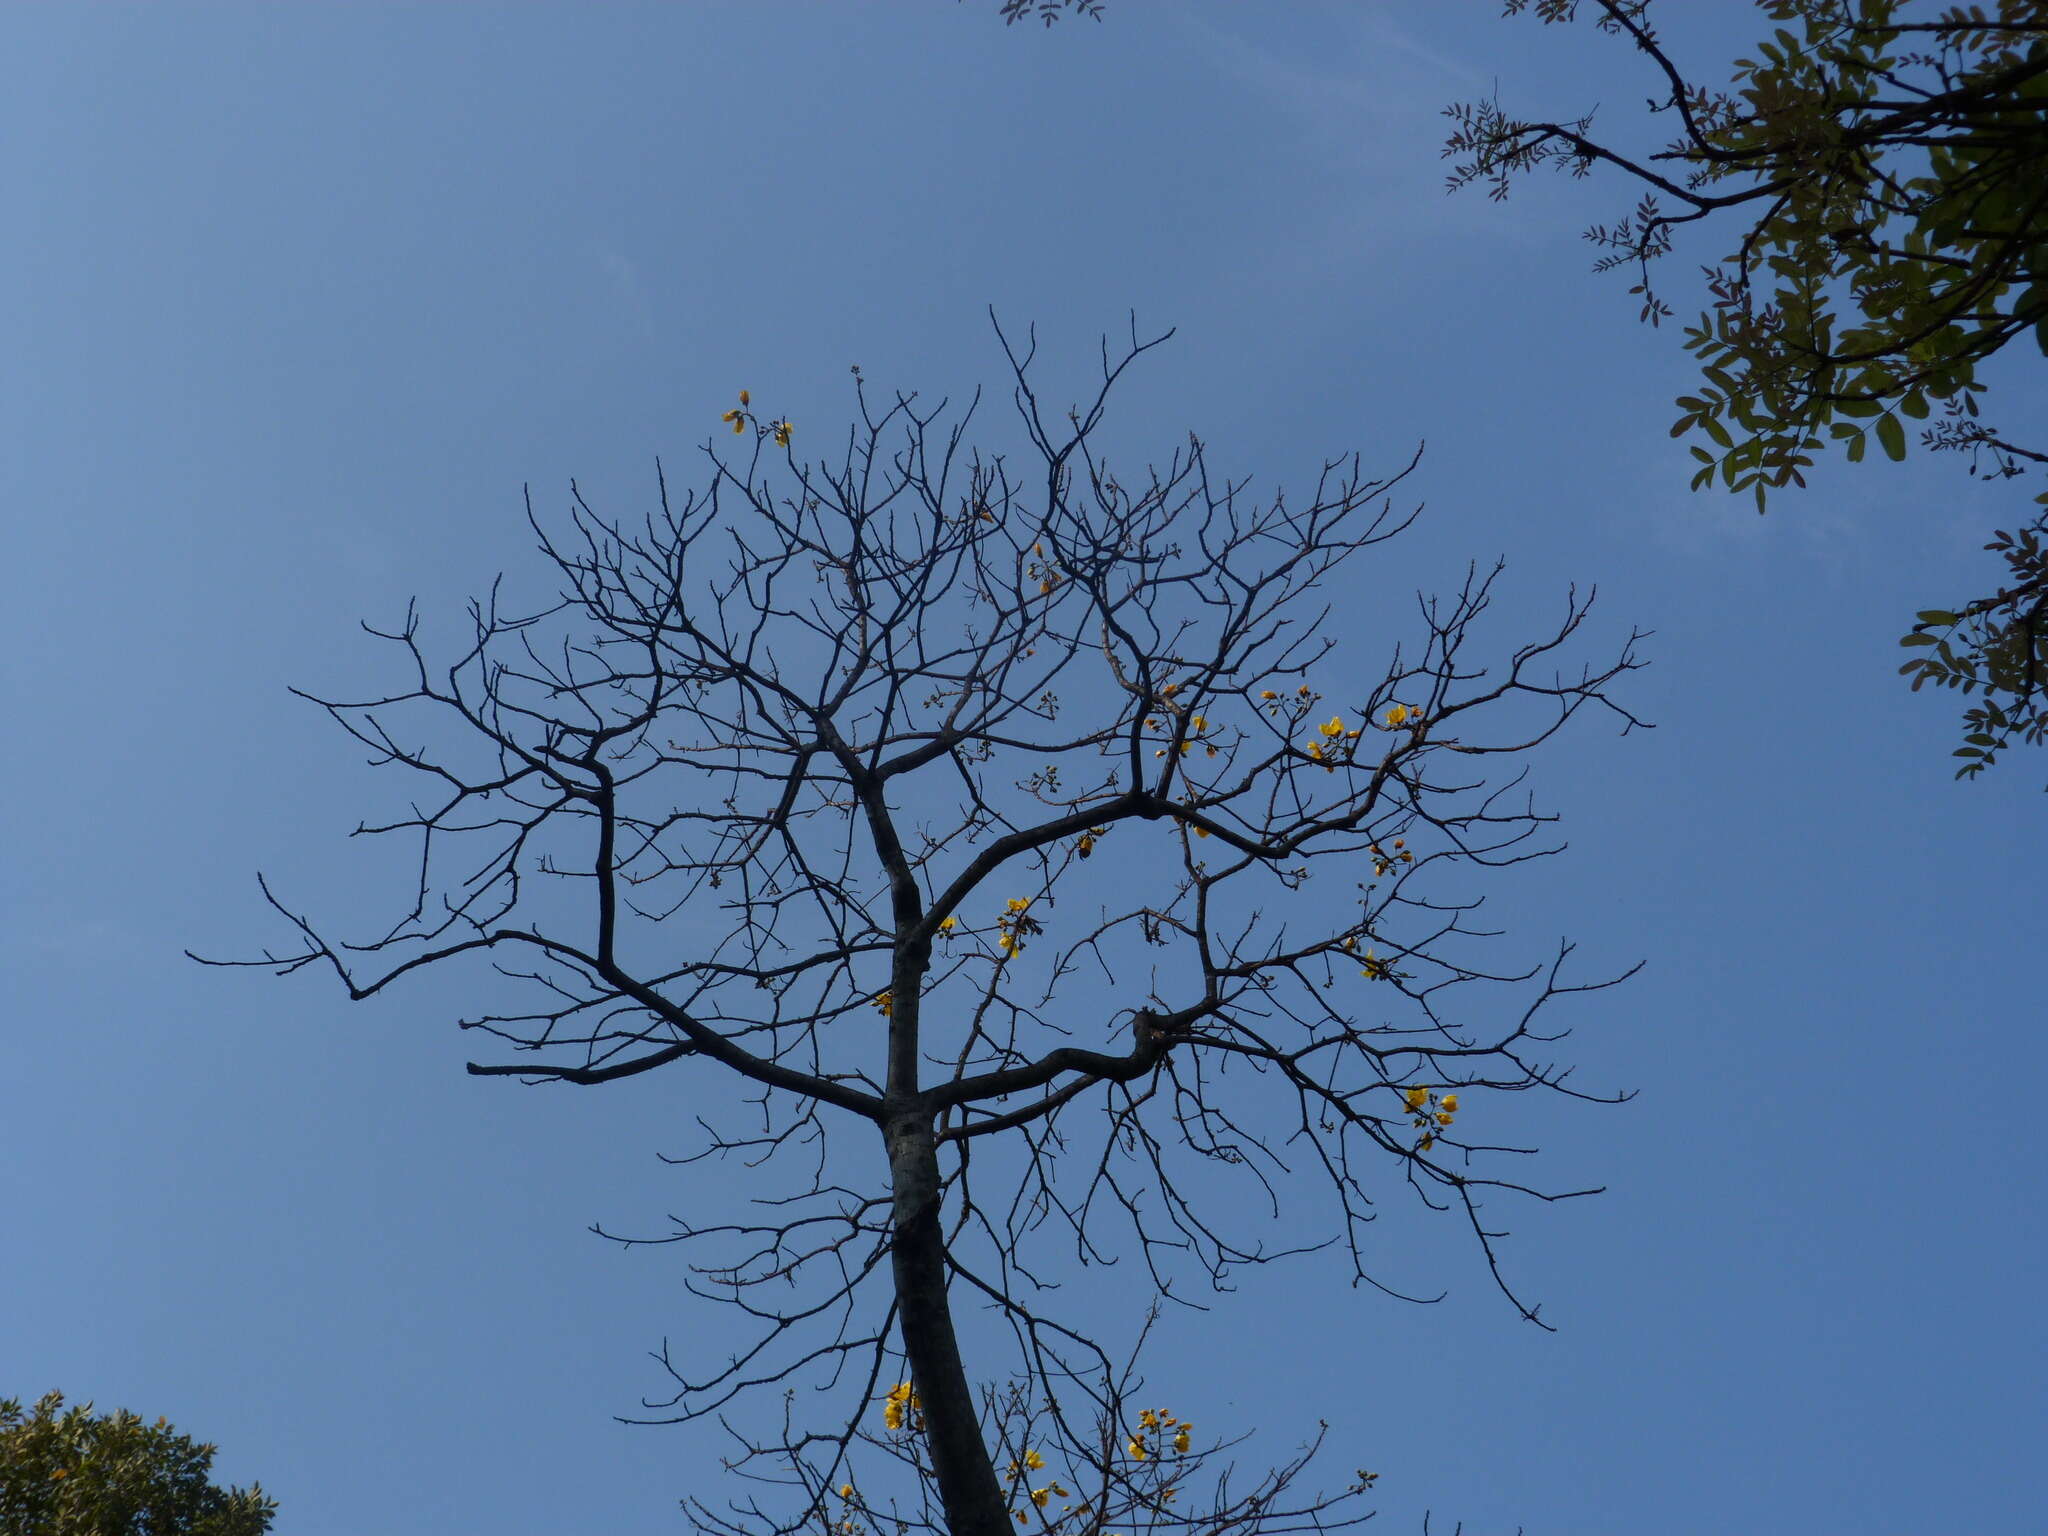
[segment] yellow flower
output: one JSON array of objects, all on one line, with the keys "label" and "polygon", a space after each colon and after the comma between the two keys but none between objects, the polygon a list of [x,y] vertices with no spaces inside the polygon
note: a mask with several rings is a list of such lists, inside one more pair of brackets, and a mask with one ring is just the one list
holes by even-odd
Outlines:
[{"label": "yellow flower", "polygon": [[1405,705],[1397,704],[1388,711],[1386,718],[1387,724],[1390,728],[1402,725],[1410,717],[1410,712]]},{"label": "yellow flower", "polygon": [[1340,947],[1346,951],[1354,950],[1356,946],[1356,940],[1355,936],[1347,936],[1341,940]]},{"label": "yellow flower", "polygon": [[1435,1118],[1438,1124],[1442,1126],[1448,1126],[1452,1123],[1454,1116],[1450,1113],[1438,1113]]},{"label": "yellow flower", "polygon": [[1167,683],[1160,691],[1161,698],[1169,698],[1179,691],[1180,683]]},{"label": "yellow flower", "polygon": [[1147,1409],[1142,1411],[1139,1417],[1140,1425],[1147,1429],[1158,1428],[1158,1415],[1155,1410]]},{"label": "yellow flower", "polygon": [[743,435],[745,431],[745,421],[743,417],[738,417],[735,412],[734,414],[737,419],[733,419],[733,431],[735,435]]},{"label": "yellow flower", "polygon": [[1458,1096],[1455,1092],[1442,1096],[1441,1105],[1444,1110],[1454,1113],[1458,1110]]},{"label": "yellow flower", "polygon": [[999,948],[1005,953],[1013,953],[1017,946],[1017,941],[1013,935],[1004,932],[998,939]]},{"label": "yellow flower", "polygon": [[1040,595],[1048,595],[1052,590],[1053,583],[1048,579],[1042,579],[1039,584],[1039,589]]},{"label": "yellow flower", "polygon": [[1298,695],[1302,697],[1306,697],[1312,692],[1308,685],[1304,684],[1298,688]]},{"label": "yellow flower", "polygon": [[750,393],[745,388],[739,391],[738,397],[740,402],[743,407],[750,404]]},{"label": "yellow flower", "polygon": [[1096,841],[1095,837],[1091,834],[1084,833],[1077,841],[1076,849],[1079,856],[1085,859],[1090,856]]},{"label": "yellow flower", "polygon": [[1149,1451],[1141,1439],[1133,1435],[1127,1442],[1127,1450],[1131,1457],[1139,1461],[1143,1461],[1149,1458]]},{"label": "yellow flower", "polygon": [[938,931],[949,933],[953,932],[957,926],[957,916],[950,915],[938,924]]},{"label": "yellow flower", "polygon": [[1175,1436],[1173,1443],[1175,1451],[1180,1454],[1185,1454],[1189,1452],[1191,1445],[1190,1429],[1187,1425],[1183,1425]]},{"label": "yellow flower", "polygon": [[1415,1086],[1406,1090],[1406,1107],[1411,1111],[1420,1110],[1429,1098],[1430,1090],[1425,1086]]},{"label": "yellow flower", "polygon": [[1027,1449],[1022,1462],[1027,1469],[1038,1470],[1043,1468],[1045,1464],[1043,1456],[1034,1449]]},{"label": "yellow flower", "polygon": [[1198,826],[1194,828],[1197,838],[1206,838],[1210,835],[1209,831],[1205,828]]},{"label": "yellow flower", "polygon": [[886,1017],[892,1016],[893,1006],[893,993],[889,990],[884,990],[876,995],[873,1001],[873,1006]]},{"label": "yellow flower", "polygon": [[1311,758],[1319,760],[1323,757],[1322,743],[1312,741],[1306,745],[1304,750]]},{"label": "yellow flower", "polygon": [[886,1427],[891,1430],[901,1430],[903,1426],[903,1410],[901,1404],[891,1399],[885,1406],[884,1417]]},{"label": "yellow flower", "polygon": [[1420,1150],[1425,1151],[1430,1150],[1434,1143],[1435,1137],[1431,1134],[1425,1134],[1421,1139],[1419,1144]]},{"label": "yellow flower", "polygon": [[1259,695],[1262,700],[1274,700],[1278,698],[1277,691],[1270,689],[1263,689]]},{"label": "yellow flower", "polygon": [[1327,738],[1333,738],[1341,736],[1345,729],[1341,716],[1333,716],[1331,720],[1320,727],[1321,734]]},{"label": "yellow flower", "polygon": [[849,1482],[841,1485],[838,1491],[842,1498],[850,1500],[855,1496],[855,1492],[854,1485]]},{"label": "yellow flower", "polygon": [[1387,979],[1391,973],[1386,963],[1378,959],[1374,950],[1368,947],[1365,959],[1365,965],[1360,974],[1368,979],[1377,980]]},{"label": "yellow flower", "polygon": [[791,441],[793,430],[790,422],[784,420],[777,425],[773,433],[774,442],[779,446],[788,447]]},{"label": "yellow flower", "polygon": [[1206,718],[1201,715],[1194,715],[1191,720],[1191,728],[1197,732],[1203,731],[1207,726]]},{"label": "yellow flower", "polygon": [[1028,905],[1028,899],[1010,898],[1006,902],[1008,912],[1016,913],[1024,911]]},{"label": "yellow flower", "polygon": [[1047,1487],[1030,1490],[1030,1497],[1033,1504],[1040,1509],[1044,1509],[1051,1495],[1052,1489]]}]

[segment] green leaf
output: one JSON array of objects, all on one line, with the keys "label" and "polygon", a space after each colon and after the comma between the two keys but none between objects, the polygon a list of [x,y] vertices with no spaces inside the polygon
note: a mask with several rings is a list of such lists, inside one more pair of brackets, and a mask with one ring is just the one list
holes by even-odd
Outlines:
[{"label": "green leaf", "polygon": [[1918,621],[1924,624],[1955,625],[1958,621],[1958,614],[1944,610],[1923,610],[1917,612],[1916,617]]},{"label": "green leaf", "polygon": [[1848,441],[1846,457],[1850,463],[1862,462],[1867,446],[1867,434],[1857,430]]},{"label": "green leaf", "polygon": [[1921,633],[1908,633],[1900,638],[1899,643],[1902,647],[1925,646],[1931,646],[1937,643],[1935,637]]},{"label": "green leaf", "polygon": [[1896,415],[1886,414],[1879,419],[1876,428],[1877,437],[1888,458],[1895,462],[1903,461],[1906,453],[1906,444],[1903,426]]}]

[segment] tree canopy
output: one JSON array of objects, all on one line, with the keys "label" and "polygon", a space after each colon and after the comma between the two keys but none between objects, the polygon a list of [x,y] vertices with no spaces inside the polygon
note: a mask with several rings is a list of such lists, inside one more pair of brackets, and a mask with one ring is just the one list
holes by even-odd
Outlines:
[{"label": "tree canopy", "polygon": [[0,1400],[0,1530],[11,1536],[261,1536],[269,1530],[277,1507],[258,1485],[223,1491],[208,1480],[216,1447],[194,1442],[159,1418],[151,1425],[127,1410],[95,1418],[90,1402],[64,1410],[62,1393],[49,1392],[26,1413],[19,1399]]},{"label": "tree canopy", "polygon": [[[715,1359],[662,1359],[676,1390],[649,1405],[662,1422],[715,1418],[740,1439],[731,1466],[773,1493],[688,1506],[704,1531],[910,1531],[1302,1530],[1345,1524],[1371,1472],[1334,1495],[1288,1493],[1310,1454],[1232,1479],[1237,1443],[1142,1395],[1133,1349],[1101,1343],[1056,1303],[1064,1267],[1122,1264],[1110,1293],[1144,1312],[1220,1289],[1241,1269],[1319,1250],[1373,1286],[1388,1255],[1371,1227],[1394,1191],[1460,1223],[1519,1314],[1539,1320],[1501,1266],[1499,1204],[1590,1193],[1535,1183],[1526,1154],[1485,1129],[1490,1107],[1527,1092],[1590,1099],[1553,1057],[1556,1006],[1620,978],[1577,976],[1569,942],[1505,962],[1477,912],[1493,872],[1556,850],[1522,784],[1534,753],[1581,713],[1640,724],[1607,690],[1635,665],[1632,635],[1604,661],[1574,660],[1591,596],[1573,592],[1537,639],[1506,647],[1485,639],[1498,571],[1472,569],[1447,597],[1415,596],[1410,635],[1370,667],[1327,629],[1332,600],[1398,614],[1412,587],[1384,549],[1413,522],[1391,499],[1415,465],[1368,478],[1355,457],[1324,462],[1293,493],[1218,474],[1198,439],[1141,473],[1113,466],[1099,442],[1110,390],[1154,346],[1134,330],[1082,405],[1048,410],[1032,377],[1034,349],[1004,342],[1021,440],[1014,456],[968,448],[970,419],[904,393],[878,403],[855,368],[856,421],[832,459],[800,460],[796,427],[738,393],[696,492],[660,498],[638,526],[602,514],[577,492],[563,532],[527,516],[562,589],[534,612],[479,601],[449,664],[431,663],[416,614],[382,635],[403,657],[396,691],[317,703],[376,760],[432,787],[432,801],[362,830],[411,837],[409,909],[364,942],[346,942],[263,886],[295,936],[291,948],[230,964],[329,971],[363,1000],[428,967],[486,961],[532,1002],[463,1021],[510,1052],[470,1072],[590,1088],[662,1071],[704,1128],[692,1156],[722,1160],[753,1205],[624,1242],[681,1242],[696,1254],[691,1290],[734,1307],[744,1328]],[[1306,1249],[1269,1231],[1283,1209],[1322,1233]],[[993,1322],[960,1326],[954,1298]]]},{"label": "tree canopy", "polygon": [[[1832,445],[1857,462],[1873,440],[1890,460],[1905,458],[1911,421],[1926,448],[1967,453],[1972,473],[2002,480],[2048,462],[2048,453],[2008,439],[1980,415],[1980,365],[2011,342],[2048,353],[2048,3],[2020,0],[1934,9],[1898,0],[1760,0],[1763,16],[1782,25],[1734,64],[1733,89],[1705,86],[1683,69],[1658,36],[1650,0],[1594,0],[1597,29],[1627,40],[1647,59],[1659,93],[1649,111],[1671,118],[1680,132],[1660,150],[1629,154],[1593,137],[1592,121],[1511,118],[1495,99],[1452,106],[1452,189],[1479,182],[1504,198],[1514,176],[1547,164],[1581,177],[1600,167],[1626,174],[1647,189],[1629,214],[1586,235],[1606,252],[1596,267],[1633,271],[1641,318],[1655,326],[1674,312],[1653,286],[1652,267],[1686,225],[1742,220],[1736,249],[1704,269],[1709,305],[1683,335],[1702,372],[1698,392],[1679,397],[1673,437],[1695,436],[1693,486],[1751,491],[1761,512],[1771,489],[1802,485],[1816,453]],[[1993,592],[1921,611],[1901,643],[1918,651],[1901,669],[1918,688],[1931,682],[1979,696],[1965,715],[1959,777],[1980,773],[2009,743],[2048,735],[2048,491],[1985,546],[2006,565]],[[1506,0],[1505,9],[1558,25],[1581,14],[1576,0]]]}]

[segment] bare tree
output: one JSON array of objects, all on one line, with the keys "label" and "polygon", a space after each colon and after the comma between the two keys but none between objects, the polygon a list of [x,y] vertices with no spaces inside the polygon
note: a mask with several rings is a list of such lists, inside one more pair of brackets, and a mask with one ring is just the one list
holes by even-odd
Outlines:
[{"label": "bare tree", "polygon": [[[1255,1230],[1288,1200],[1325,1202],[1329,1247],[1370,1282],[1365,1226],[1390,1183],[1467,1224],[1501,1290],[1534,1322],[1497,1263],[1493,1196],[1559,1198],[1500,1169],[1527,1151],[1463,1137],[1489,1094],[1576,1091],[1546,1054],[1553,1001],[1620,980],[1568,980],[1569,943],[1536,968],[1492,967],[1462,878],[1554,852],[1522,784],[1525,757],[1586,707],[1640,724],[1607,695],[1639,636],[1598,667],[1562,663],[1591,602],[1573,594],[1555,631],[1481,666],[1470,656],[1499,568],[1419,604],[1418,640],[1370,680],[1336,664],[1318,592],[1397,601],[1399,578],[1352,563],[1410,526],[1387,495],[1412,469],[1369,481],[1354,458],[1326,463],[1306,499],[1214,478],[1199,440],[1127,484],[1096,447],[1111,387],[1151,347],[1133,328],[1089,404],[1049,418],[1030,380],[1033,351],[1003,337],[1030,468],[966,448],[967,423],[904,394],[880,408],[854,373],[860,416],[835,464],[800,462],[790,425],[735,407],[736,457],[711,449],[707,485],[626,528],[574,495],[566,537],[526,515],[566,585],[558,605],[525,617],[473,603],[474,641],[443,670],[430,666],[413,610],[395,634],[412,672],[402,691],[358,702],[317,700],[359,743],[435,786],[435,803],[365,832],[417,835],[418,895],[397,925],[361,944],[339,942],[263,888],[299,935],[289,951],[217,964],[331,968],[360,1000],[421,969],[478,957],[535,991],[534,1011],[464,1020],[522,1057],[468,1070],[591,1087],[662,1068],[695,1075],[703,1147],[753,1180],[753,1212],[647,1239],[693,1246],[692,1290],[733,1305],[756,1332],[725,1362],[663,1359],[677,1386],[655,1422],[720,1417],[739,1443],[727,1465],[780,1491],[687,1508],[708,1531],[1117,1530],[1285,1531],[1345,1524],[1370,1472],[1334,1496],[1289,1494],[1314,1447],[1238,1485],[1224,1445],[1163,1408],[1137,1406],[1135,1366],[1045,1307],[1062,1246],[1088,1265],[1135,1254],[1149,1307],[1283,1256]],[[763,1387],[784,1401],[779,1425],[743,1429],[734,1400]],[[415,745],[414,712],[454,728],[446,746]],[[564,881],[560,923],[534,877]]]}]

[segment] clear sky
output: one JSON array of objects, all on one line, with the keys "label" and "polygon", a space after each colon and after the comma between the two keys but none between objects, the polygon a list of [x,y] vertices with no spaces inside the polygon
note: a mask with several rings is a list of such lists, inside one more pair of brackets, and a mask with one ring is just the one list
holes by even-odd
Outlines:
[{"label": "clear sky", "polygon": [[[1498,893],[1513,943],[1577,939],[1590,963],[1644,973],[1579,1008],[1569,1050],[1587,1087],[1641,1091],[1627,1107],[1531,1106],[1549,1179],[1609,1185],[1603,1198],[1512,1213],[1509,1266],[1560,1332],[1520,1323],[1449,1225],[1389,1216],[1386,1277],[1445,1301],[1405,1307],[1304,1261],[1166,1328],[1152,1373],[1177,1403],[1277,1455],[1327,1418],[1334,1473],[1381,1471],[1379,1530],[1414,1531],[1425,1508],[1478,1534],[2038,1531],[2039,1495],[2019,1471],[2043,1442],[2044,1173],[2041,866],[2048,759],[2020,755],[1978,784],[1950,782],[1956,702],[1905,691],[1894,641],[1911,611],[1984,591],[1998,568],[1977,546],[2026,503],[1940,459],[1824,469],[1764,520],[1735,498],[1690,495],[1669,401],[1690,382],[1675,337],[1638,327],[1622,278],[1595,278],[1578,230],[1635,200],[1619,183],[1539,182],[1502,207],[1442,191],[1440,106],[1500,84],[1511,108],[1605,109],[1619,134],[1652,84],[1611,40],[1499,19],[1492,0],[1263,6],[1118,0],[1104,23],[1006,31],[989,3],[11,8],[0,53],[0,153],[10,212],[0,244],[0,476],[6,492],[4,845],[0,1393],[127,1405],[220,1444],[219,1476],[273,1490],[287,1536],[632,1536],[680,1529],[679,1496],[717,1490],[717,1431],[618,1425],[666,1381],[645,1350],[723,1352],[729,1320],[685,1295],[679,1257],[592,1237],[717,1208],[717,1180],[655,1158],[686,1150],[693,1096],[727,1089],[673,1070],[597,1091],[468,1078],[457,977],[352,1006],[322,977],[202,970],[180,956],[285,942],[253,879],[360,930],[397,914],[403,860],[345,834],[404,793],[286,686],[345,694],[390,682],[390,658],[354,626],[421,609],[444,626],[494,576],[544,597],[520,488],[552,517],[568,485],[633,515],[652,497],[655,455],[685,480],[738,386],[822,445],[849,415],[849,364],[879,385],[961,395],[1001,370],[985,311],[1038,327],[1055,395],[1128,314],[1180,335],[1129,379],[1104,436],[1123,460],[1163,457],[1193,428],[1231,472],[1296,485],[1338,451],[1388,472],[1427,441],[1411,490],[1427,514],[1353,596],[1360,673],[1376,677],[1408,593],[1505,555],[1499,637],[1533,635],[1574,583],[1599,585],[1596,639],[1656,630],[1625,698],[1657,731],[1577,730],[1538,758],[1533,786],[1571,846]],[[1749,6],[1688,4],[1679,43],[1711,76],[1753,31]],[[2045,401],[2023,366],[2000,365],[1996,418],[2018,433]]]}]

